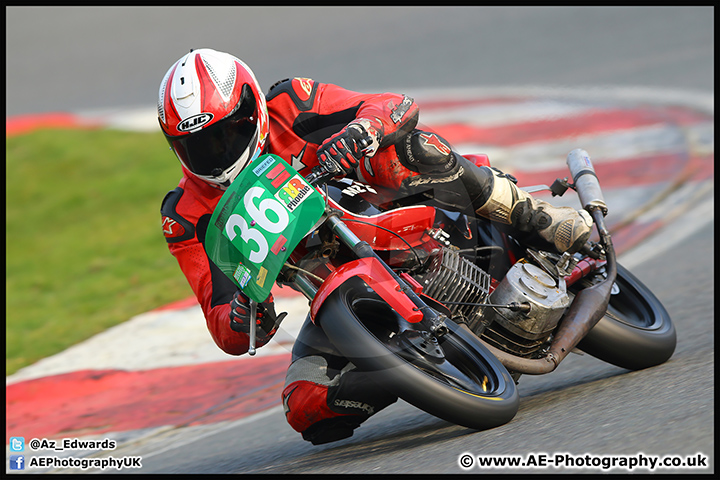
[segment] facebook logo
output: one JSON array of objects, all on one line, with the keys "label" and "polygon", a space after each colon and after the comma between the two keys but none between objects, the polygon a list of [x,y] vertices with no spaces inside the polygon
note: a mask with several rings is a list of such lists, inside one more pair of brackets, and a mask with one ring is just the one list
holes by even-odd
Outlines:
[{"label": "facebook logo", "polygon": [[9,446],[10,451],[21,452],[24,450],[24,437],[11,437],[10,439]]},{"label": "facebook logo", "polygon": [[24,456],[22,455],[11,455],[10,458],[10,465],[9,465],[11,470],[24,470]]}]

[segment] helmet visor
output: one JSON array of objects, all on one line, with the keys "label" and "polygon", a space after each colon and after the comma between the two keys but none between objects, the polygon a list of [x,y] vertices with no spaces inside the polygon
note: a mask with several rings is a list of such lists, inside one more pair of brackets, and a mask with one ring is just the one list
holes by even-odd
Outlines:
[{"label": "helmet visor", "polygon": [[235,111],[231,112],[227,117],[208,127],[188,135],[178,136],[166,136],[168,142],[184,165],[192,172],[198,175],[209,176],[219,176],[238,161],[254,143],[258,126],[258,115],[256,102],[250,87],[246,83],[243,87],[241,98]]}]

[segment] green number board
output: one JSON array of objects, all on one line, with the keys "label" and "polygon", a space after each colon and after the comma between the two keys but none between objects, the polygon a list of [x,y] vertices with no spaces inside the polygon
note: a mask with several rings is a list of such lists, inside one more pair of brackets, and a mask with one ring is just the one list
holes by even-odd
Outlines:
[{"label": "green number board", "polygon": [[217,205],[211,218],[206,236],[205,247],[209,257],[248,297],[258,302],[266,300],[282,267],[294,248],[319,220],[325,209],[324,197],[307,183],[303,177],[286,162],[276,155],[264,155],[254,161],[242,171],[228,188]]}]

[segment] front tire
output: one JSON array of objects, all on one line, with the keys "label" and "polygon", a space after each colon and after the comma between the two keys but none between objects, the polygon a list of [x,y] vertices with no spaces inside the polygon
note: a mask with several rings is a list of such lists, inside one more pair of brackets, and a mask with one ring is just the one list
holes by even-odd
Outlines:
[{"label": "front tire", "polygon": [[619,291],[611,295],[607,313],[578,345],[579,349],[597,358],[625,369],[638,370],[662,364],[670,358],[674,352],[676,344],[676,332],[669,314],[656,296],[638,279],[619,264],[616,282]]},{"label": "front tire", "polygon": [[482,430],[499,426],[508,422],[516,415],[519,405],[519,398],[514,382],[505,368],[480,342],[470,330],[449,320],[445,321],[449,331],[434,344],[441,351],[409,346],[420,338],[423,328],[416,324],[417,330],[403,330],[411,326],[358,277],[353,277],[341,285],[325,300],[315,319],[338,350],[360,369],[373,372],[374,381],[409,403],[437,417],[462,426]]}]

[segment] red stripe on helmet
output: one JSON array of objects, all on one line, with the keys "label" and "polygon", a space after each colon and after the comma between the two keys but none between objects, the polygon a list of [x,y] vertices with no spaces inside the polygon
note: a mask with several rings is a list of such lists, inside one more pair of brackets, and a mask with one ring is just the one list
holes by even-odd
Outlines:
[{"label": "red stripe on helmet", "polygon": [[206,126],[213,124],[222,119],[229,113],[231,109],[230,105],[226,104],[223,99],[211,77],[200,55],[195,55],[195,67],[201,86],[200,90],[201,112],[208,112],[214,115],[213,121],[209,122]]},{"label": "red stripe on helmet", "polygon": [[177,62],[173,67],[172,71],[168,77],[165,88],[163,103],[163,107],[165,114],[165,118],[167,127],[166,130],[169,135],[178,135],[182,132],[177,131],[177,125],[179,124],[180,116],[176,108],[172,98],[172,84],[177,67]]}]

